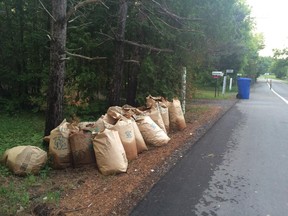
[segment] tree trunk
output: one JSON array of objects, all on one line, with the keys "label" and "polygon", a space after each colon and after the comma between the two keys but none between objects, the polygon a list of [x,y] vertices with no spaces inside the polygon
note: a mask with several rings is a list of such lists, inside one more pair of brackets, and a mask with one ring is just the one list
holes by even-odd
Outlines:
[{"label": "tree trunk", "polygon": [[51,130],[59,125],[63,119],[63,109],[64,87],[65,59],[65,49],[67,28],[66,17],[67,0],[52,0],[52,22],[51,33],[50,56],[50,77],[47,98],[47,107],[45,129],[45,135],[49,135]]},{"label": "tree trunk", "polygon": [[123,41],[125,38],[125,31],[127,15],[128,6],[126,0],[119,0],[119,8],[118,23],[116,35],[115,46],[114,63],[114,67],[112,73],[111,86],[110,84],[109,102],[110,106],[117,105],[121,104],[120,103],[121,93],[121,89],[123,77],[124,63],[124,45]]},{"label": "tree trunk", "polygon": [[[138,76],[140,68],[140,66],[141,65],[133,63],[135,64],[131,64],[128,71],[128,79],[126,93],[126,103],[132,106],[137,106],[136,101],[136,97],[138,81]],[[138,47],[134,47],[133,53],[132,55],[134,60],[139,61],[140,61],[140,48]]]}]

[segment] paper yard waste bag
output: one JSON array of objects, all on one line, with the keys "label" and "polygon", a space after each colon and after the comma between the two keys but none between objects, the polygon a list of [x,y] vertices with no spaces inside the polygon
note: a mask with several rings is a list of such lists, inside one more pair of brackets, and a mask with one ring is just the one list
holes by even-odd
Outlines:
[{"label": "paper yard waste bag", "polygon": [[150,95],[146,97],[146,106],[147,108],[156,107],[157,103],[163,99],[164,98],[160,96],[154,97]]},{"label": "paper yard waste bag", "polygon": [[148,149],[145,142],[143,137],[140,131],[136,122],[134,121],[136,120],[131,120],[132,122],[132,124],[134,131],[135,138],[136,142],[137,152],[138,154],[144,151],[147,151]]},{"label": "paper yard waste bag", "polygon": [[169,112],[168,108],[166,104],[162,102],[159,102],[158,105],[159,110],[162,117],[163,122],[167,133],[169,133],[170,125],[169,116]]},{"label": "paper yard waste bag", "polygon": [[151,115],[152,120],[154,120],[158,125],[159,126],[163,129],[162,126],[162,121],[163,121],[164,126],[164,130],[167,134],[169,131],[169,117],[168,106],[165,104],[170,102],[168,102],[165,98],[160,96],[156,97],[149,95],[150,96],[146,97],[146,107],[149,108],[154,108],[158,110],[159,111],[162,118],[162,120],[161,122],[158,123]]},{"label": "paper yard waste bag", "polygon": [[71,151],[69,143],[69,136],[70,132],[75,132],[79,131],[79,128],[69,123],[65,120],[59,125],[59,126],[52,130],[50,134],[49,151],[49,155],[51,158],[51,166],[55,169],[63,169],[68,167],[71,166]]},{"label": "paper yard waste bag", "polygon": [[101,118],[103,118],[104,122],[106,122],[112,125],[115,125],[117,121],[117,120],[112,117],[106,113],[104,116],[103,114]]},{"label": "paper yard waste bag", "polygon": [[119,135],[117,131],[105,129],[104,131],[96,135],[94,139],[93,140],[93,145],[95,153],[96,159],[97,164],[100,171],[103,175],[108,175],[117,173],[126,172],[128,167],[128,162],[125,151],[120,139]]},{"label": "paper yard waste bag", "polygon": [[158,107],[157,103],[155,106],[157,107],[152,107],[149,109],[145,111],[145,114],[151,117],[152,120],[167,134],[167,133],[164,122],[163,121],[161,114],[158,108]]},{"label": "paper yard waste bag", "polygon": [[137,124],[142,135],[146,143],[155,146],[160,146],[164,145],[168,143],[170,139],[164,131],[152,120],[150,116],[139,116],[136,120]]},{"label": "paper yard waste bag", "polygon": [[173,129],[184,130],[182,129],[186,128],[186,124],[183,112],[182,110],[180,101],[177,99],[173,99],[172,103],[171,101],[168,107],[169,113],[170,127]]},{"label": "paper yard waste bag", "polygon": [[104,131],[105,127],[104,122],[104,116],[100,117],[96,122],[82,122],[78,123],[78,126],[80,130],[82,130],[91,131],[93,134],[98,133]]},{"label": "paper yard waste bag", "polygon": [[35,146],[18,146],[13,148],[9,149],[4,153],[3,160],[5,164],[14,174],[19,175],[34,174],[38,174],[41,168],[46,164],[47,160],[47,153],[43,150]]},{"label": "paper yard waste bag", "polygon": [[128,161],[130,161],[136,159],[138,155],[137,153],[137,149],[135,136],[133,126],[131,120],[129,120],[125,118],[122,118],[118,120],[118,122],[110,129],[118,131],[120,139],[123,145]]},{"label": "paper yard waste bag", "polygon": [[107,114],[114,119],[118,120],[119,119],[122,117],[123,117],[124,113],[124,109],[123,111],[122,107],[116,106],[111,106],[113,107],[109,107],[107,111]]},{"label": "paper yard waste bag", "polygon": [[69,141],[71,150],[72,158],[72,164],[74,168],[77,167],[88,164],[96,164],[95,154],[94,152],[92,138],[92,133],[89,131],[85,131],[81,130],[81,131],[74,133],[69,136]]}]

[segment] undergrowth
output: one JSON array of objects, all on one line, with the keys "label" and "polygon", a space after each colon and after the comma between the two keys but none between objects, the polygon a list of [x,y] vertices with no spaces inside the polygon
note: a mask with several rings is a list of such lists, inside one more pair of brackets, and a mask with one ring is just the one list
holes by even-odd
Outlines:
[{"label": "undergrowth", "polygon": [[[9,171],[7,167],[2,164],[0,166],[0,215],[15,215],[17,212],[26,210],[32,203],[36,201],[35,198],[31,194],[31,189],[41,186],[44,182],[50,181],[49,176],[50,167],[47,165],[41,170],[38,176],[30,175],[23,177],[19,177],[15,176]],[[0,112],[0,154],[1,158],[6,150],[19,145],[30,145],[42,147],[42,140],[44,128],[44,117],[34,113],[33,114],[27,113],[19,113],[11,115],[1,114]],[[46,187],[36,202],[59,202],[60,198],[60,191],[49,191]]]}]

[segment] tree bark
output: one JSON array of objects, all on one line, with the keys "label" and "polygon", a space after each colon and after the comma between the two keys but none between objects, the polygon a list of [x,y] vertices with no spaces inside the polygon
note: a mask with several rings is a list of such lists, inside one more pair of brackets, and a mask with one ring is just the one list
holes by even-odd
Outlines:
[{"label": "tree bark", "polygon": [[[130,63],[128,71],[128,78],[126,93],[126,103],[132,106],[137,106],[136,102],[136,98],[138,81],[138,76],[140,69],[140,65],[135,63]],[[140,49],[139,47],[135,47],[133,51],[133,57],[136,61],[140,61]]]},{"label": "tree bark", "polygon": [[59,125],[63,119],[63,109],[64,87],[65,61],[65,50],[67,29],[66,14],[67,0],[52,0],[52,15],[55,20],[51,19],[52,24],[51,27],[51,33],[50,56],[50,74],[48,91],[47,98],[47,107],[45,129],[45,135],[49,135],[51,130]]},{"label": "tree bark", "polygon": [[119,0],[119,11],[117,28],[115,44],[114,65],[113,71],[112,72],[112,76],[110,88],[109,99],[109,105],[111,106],[120,104],[121,92],[122,82],[123,78],[124,62],[124,49],[125,45],[123,41],[125,38],[125,31],[127,15],[128,8],[127,1],[125,0]]}]

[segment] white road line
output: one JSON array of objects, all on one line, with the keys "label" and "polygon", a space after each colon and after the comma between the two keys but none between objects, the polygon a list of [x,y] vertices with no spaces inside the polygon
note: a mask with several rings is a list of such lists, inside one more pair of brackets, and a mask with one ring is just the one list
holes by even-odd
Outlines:
[{"label": "white road line", "polygon": [[[275,89],[271,88],[271,91],[281,99],[287,104],[288,104],[288,100],[287,100],[283,97],[280,95],[275,91],[273,90]],[[267,84],[269,87],[270,89],[270,86],[268,82]]]}]

